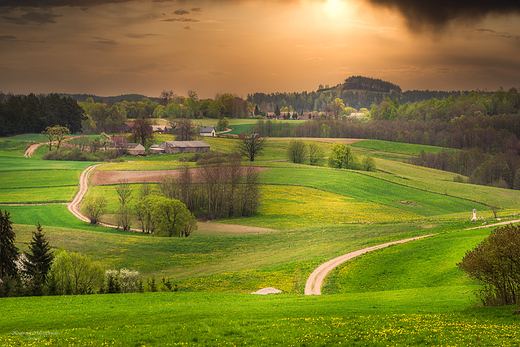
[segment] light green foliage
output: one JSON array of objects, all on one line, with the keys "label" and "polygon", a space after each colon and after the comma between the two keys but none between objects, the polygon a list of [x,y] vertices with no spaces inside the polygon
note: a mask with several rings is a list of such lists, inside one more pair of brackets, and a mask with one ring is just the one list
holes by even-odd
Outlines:
[{"label": "light green foliage", "polygon": [[373,171],[373,172],[377,171],[376,164],[375,160],[374,160],[370,154],[367,154],[363,159],[362,166],[363,170],[368,171]]},{"label": "light green foliage", "polygon": [[57,142],[56,148],[59,149],[61,143],[67,134],[71,133],[70,132],[68,128],[58,125],[56,125],[52,127],[48,126],[43,132],[42,130],[42,134],[46,135],[49,142],[49,152],[52,148],[52,142],[55,141]]},{"label": "light green foliage", "polygon": [[69,253],[62,249],[54,258],[49,272],[47,276],[47,284],[51,293],[60,295],[75,294],[73,295],[94,293],[99,290],[103,280],[103,270],[100,264],[91,261],[88,256],[73,252]]},{"label": "light green foliage", "polygon": [[335,143],[332,148],[332,151],[329,157],[329,166],[335,168],[342,168],[347,169],[352,168],[355,161],[355,156],[350,145],[339,143]]},{"label": "light green foliage", "polygon": [[224,131],[228,128],[229,124],[229,122],[228,118],[224,117],[218,121],[216,128],[217,131]]},{"label": "light green foliage", "polygon": [[106,150],[110,145],[112,141],[109,135],[108,135],[104,132],[101,133],[100,142],[101,146]]}]

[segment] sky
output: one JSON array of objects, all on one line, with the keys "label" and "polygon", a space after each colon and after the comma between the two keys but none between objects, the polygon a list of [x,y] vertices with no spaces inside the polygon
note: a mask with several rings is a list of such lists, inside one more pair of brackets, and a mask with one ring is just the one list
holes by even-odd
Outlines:
[{"label": "sky", "polygon": [[213,98],[220,93],[231,93],[243,97],[256,92],[296,92],[316,90],[320,84],[334,86],[352,75],[377,78],[397,84],[404,90],[488,90],[520,88],[520,1],[498,0],[492,2],[463,0],[418,1],[414,0],[145,0],[0,0],[0,92],[18,94],[41,93],[74,93],[107,96],[136,93],[154,97],[165,90],[186,96],[191,89],[202,98]]}]

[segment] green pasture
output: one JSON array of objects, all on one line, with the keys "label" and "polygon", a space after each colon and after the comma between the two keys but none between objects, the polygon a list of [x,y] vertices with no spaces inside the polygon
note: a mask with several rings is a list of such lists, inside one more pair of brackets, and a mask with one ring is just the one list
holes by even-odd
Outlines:
[{"label": "green pasture", "polygon": [[366,253],[349,261],[338,267],[330,274],[323,293],[349,293],[378,292],[426,287],[431,288],[442,286],[461,286],[471,283],[465,273],[457,268],[456,264],[460,262],[468,250],[477,246],[489,233],[489,229],[472,229],[458,231],[431,236],[427,238],[386,248],[383,250]]},{"label": "green pasture", "polygon": [[[162,238],[136,232],[119,232],[109,228],[95,227],[74,218],[63,205],[45,206],[0,206],[11,214],[20,248],[25,249],[35,225],[40,222],[53,247],[89,254],[94,260],[101,261],[107,269],[125,267],[139,270],[145,277],[166,276],[184,282],[186,287],[195,290],[225,290],[223,283],[233,284],[231,290],[235,292],[247,292],[260,289],[260,285],[269,282],[285,291],[302,292],[307,276],[323,262],[347,252],[377,244],[429,233],[436,233],[468,226],[468,221],[460,224],[431,222],[396,223],[337,225],[330,226],[243,234],[233,225],[228,226],[230,233],[216,231],[211,233],[211,222],[204,233],[195,233],[186,238]],[[224,282],[218,282],[217,277],[224,278]],[[202,288],[197,286],[201,282],[206,283]]]},{"label": "green pasture", "polygon": [[365,172],[325,168],[311,168],[303,166],[288,168],[276,167],[260,173],[261,182],[265,184],[298,185],[316,188],[368,202],[384,205],[426,217],[462,212],[471,212],[474,207],[480,210],[489,209],[480,203],[442,194],[430,192],[399,184],[393,183],[363,173]]},{"label": "green pasture", "polygon": [[469,294],[459,294],[469,287],[438,287],[370,293],[361,293],[312,297],[279,295],[261,296],[242,294],[169,293],[117,294],[31,298],[2,298],[2,314],[0,318],[0,344],[6,346],[46,346],[50,345],[73,346],[268,346],[276,345],[291,346],[469,346],[512,346],[520,344],[519,317],[511,315],[512,307],[490,308],[473,308]]},{"label": "green pasture", "polygon": [[14,224],[34,226],[39,222],[42,226],[58,227],[65,228],[71,232],[76,232],[76,229],[86,230],[107,231],[113,231],[112,229],[100,227],[93,227],[88,223],[80,220],[73,216],[68,210],[66,204],[57,204],[45,205],[29,204],[31,205],[19,206],[14,206],[0,205],[0,209],[10,212],[11,216],[11,220]]},{"label": "green pasture", "polygon": [[[422,150],[427,153],[436,153],[442,150],[442,147],[433,146],[402,143],[378,140],[364,140],[352,144],[351,146],[357,148],[362,148],[370,151],[375,154],[378,154],[384,156],[388,156],[391,154],[397,154],[409,156],[418,156]],[[455,150],[449,150],[452,151],[457,151]]]}]

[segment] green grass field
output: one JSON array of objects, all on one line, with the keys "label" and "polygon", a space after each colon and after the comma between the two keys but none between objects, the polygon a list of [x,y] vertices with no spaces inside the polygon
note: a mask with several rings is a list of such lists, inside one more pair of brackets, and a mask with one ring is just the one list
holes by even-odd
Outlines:
[{"label": "green grass field", "polygon": [[[10,211],[20,250],[26,251],[36,224],[40,221],[53,248],[85,253],[108,269],[124,267],[140,271],[144,279],[168,277],[178,288],[178,292],[0,299],[0,346],[248,346],[338,346],[512,346],[520,344],[519,316],[512,315],[513,307],[479,308],[473,292],[478,286],[457,269],[456,265],[467,251],[483,240],[493,229],[465,229],[483,224],[469,222],[473,208],[491,224],[491,206],[500,206],[499,216],[505,220],[518,218],[520,192],[453,182],[454,174],[410,165],[406,161],[421,150],[436,152],[439,148],[363,140],[352,146],[359,155],[372,154],[380,171],[372,173],[293,164],[286,160],[285,153],[289,140],[268,141],[265,151],[253,164],[270,168],[260,174],[262,205],[257,216],[202,223],[201,230],[186,238],[163,238],[93,226],[74,218],[63,204],[51,205],[5,206],[6,203],[66,201],[76,192],[79,173],[92,163],[54,162],[23,158],[23,149],[34,136],[24,135],[19,139],[0,139],[0,204],[0,209]],[[303,296],[305,283],[311,272],[322,263],[349,252],[387,242],[427,234],[434,236],[368,253],[336,268],[326,279],[322,296]],[[100,170],[161,170],[179,168],[181,155],[159,155],[140,158],[127,157],[127,162],[104,165]],[[118,207],[114,186],[91,187],[89,195],[106,195],[111,213]],[[219,138],[206,139],[214,151],[233,152],[237,140]],[[279,295],[259,296],[247,294],[265,287],[276,287],[284,292]],[[241,225],[275,229],[248,233]],[[320,142],[327,155],[332,144]]]}]

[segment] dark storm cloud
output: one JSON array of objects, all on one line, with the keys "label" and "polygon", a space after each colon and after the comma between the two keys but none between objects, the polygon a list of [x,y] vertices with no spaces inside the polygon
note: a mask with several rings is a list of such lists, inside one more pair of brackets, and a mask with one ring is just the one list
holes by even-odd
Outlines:
[{"label": "dark storm cloud", "polygon": [[181,15],[190,14],[190,12],[182,9],[181,10],[177,10],[172,13],[176,15]]},{"label": "dark storm cloud", "polygon": [[494,30],[490,29],[480,28],[482,29],[476,29],[477,32],[482,33],[486,33],[492,36],[508,39],[520,40],[520,36],[511,34],[510,33],[498,32]]},{"label": "dark storm cloud", "polygon": [[501,15],[520,14],[520,1],[516,0],[476,1],[472,0],[436,0],[438,1],[426,0],[422,1],[416,0],[368,0],[371,4],[397,10],[405,17],[408,26],[411,30],[420,31],[428,27],[438,30],[442,30],[451,22],[477,22],[489,15]]},{"label": "dark storm cloud", "polygon": [[12,41],[16,41],[19,39],[15,36],[11,35],[2,35],[4,36],[0,36],[0,41],[9,41],[14,42]]},{"label": "dark storm cloud", "polygon": [[100,37],[93,37],[94,41],[92,42],[104,45],[118,45],[118,42],[115,41],[111,39],[108,39]]},{"label": "dark storm cloud", "polygon": [[196,19],[184,18],[173,18],[169,19],[165,19],[161,21],[170,22],[189,22],[196,23],[200,21]]},{"label": "dark storm cloud", "polygon": [[6,16],[2,16],[3,19],[18,25],[22,25],[35,24],[39,25],[51,23],[56,23],[55,18],[62,16],[58,15],[48,12],[38,12],[32,11],[18,17]]},{"label": "dark storm cloud", "polygon": [[113,3],[123,3],[131,1],[129,0],[0,0],[0,7],[5,8],[40,8],[63,7],[87,7],[106,4]]},{"label": "dark storm cloud", "polygon": [[127,34],[126,36],[130,38],[141,39],[156,36],[161,36],[157,34]]},{"label": "dark storm cloud", "polygon": [[202,12],[202,8],[200,7],[196,7],[198,8],[191,8],[191,11],[194,12]]}]

